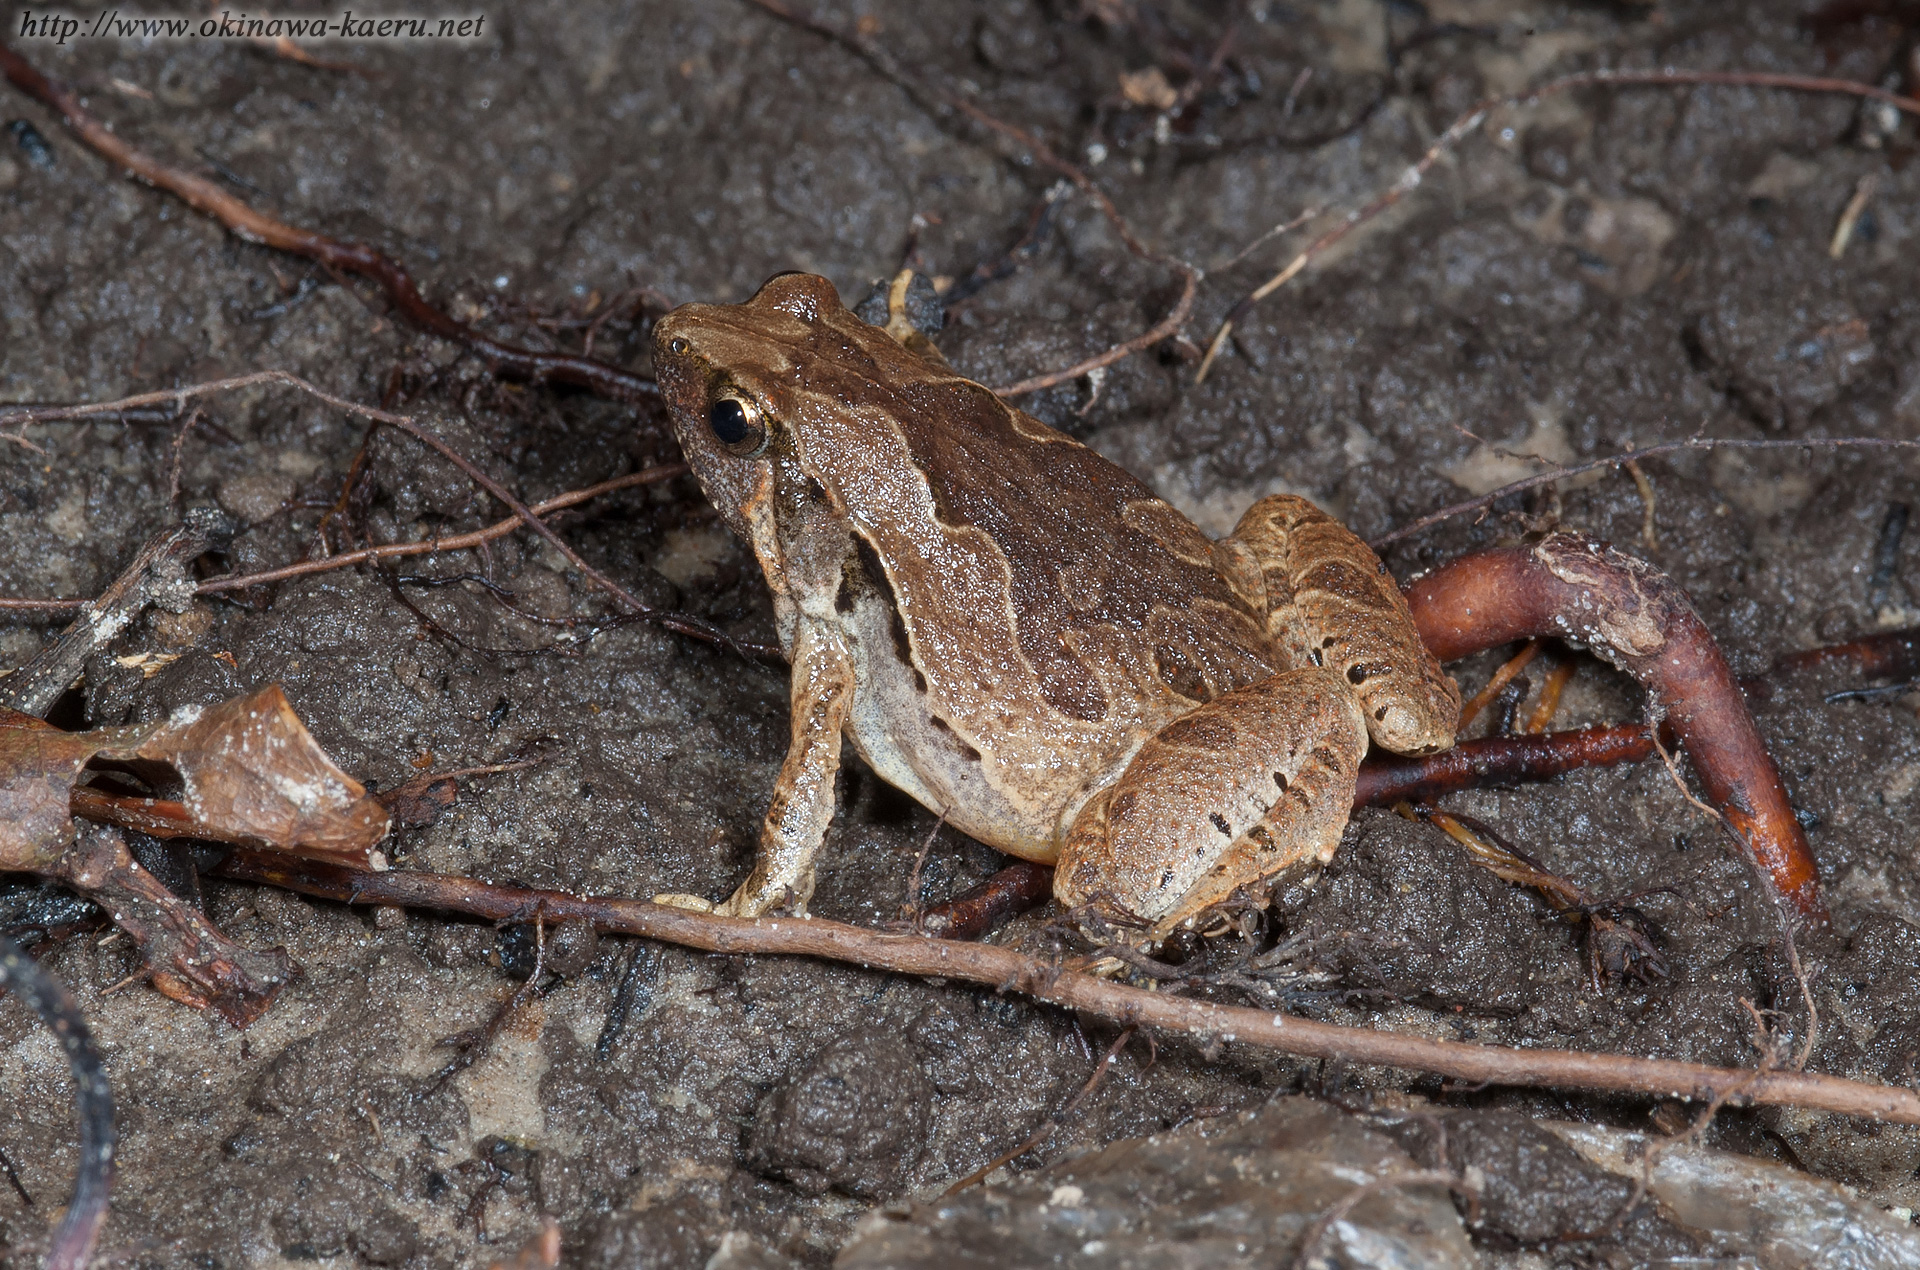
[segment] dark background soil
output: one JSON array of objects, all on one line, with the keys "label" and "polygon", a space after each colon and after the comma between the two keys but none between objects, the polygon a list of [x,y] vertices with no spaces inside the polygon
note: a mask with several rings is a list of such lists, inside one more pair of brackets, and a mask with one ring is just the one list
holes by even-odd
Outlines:
[{"label": "dark background soil", "polygon": [[[877,1198],[930,1194],[1014,1145],[1083,1083],[1113,1030],[1006,997],[818,964],[591,945],[478,1066],[435,1091],[439,1038],[482,1023],[514,987],[492,928],[417,914],[396,923],[267,890],[209,882],[209,913],[243,943],[285,946],[306,974],[245,1034],[133,985],[128,947],[79,936],[40,951],[81,997],[109,1059],[126,1147],[105,1249],[130,1265],[487,1264],[469,1203],[486,1185],[485,1236],[510,1244],[552,1212],[584,1264],[698,1266],[728,1229],[823,1265]],[[1218,533],[1256,495],[1302,491],[1369,536],[1533,468],[1499,446],[1573,459],[1681,437],[1911,436],[1920,431],[1920,182],[1910,121],[1884,146],[1851,99],[1729,89],[1587,91],[1497,116],[1410,199],[1246,319],[1208,382],[1173,348],[1025,403],[1132,468]],[[315,69],[236,42],[16,44],[133,139],[296,223],[373,242],[408,263],[436,303],[512,341],[576,348],[586,319],[621,299],[595,349],[643,369],[655,301],[739,300],[781,268],[824,272],[851,302],[903,262],[961,279],[1017,242],[1054,178],[972,124],[930,113],[850,53],[742,3],[491,8],[480,44],[333,45],[370,76]],[[1145,237],[1210,271],[1187,335],[1202,343],[1232,302],[1298,249],[1296,236],[1228,260],[1276,222],[1364,201],[1473,101],[1564,71],[1614,64],[1790,70],[1895,84],[1912,47],[1890,16],[1814,24],[1799,3],[1096,4],[992,2],[935,6],[865,0],[816,10],[843,27],[861,18],[902,64],[1045,136],[1090,167]],[[468,583],[430,588],[342,571],[134,627],[115,650],[181,653],[156,676],[99,674],[87,702],[108,723],[279,682],[342,766],[371,783],[532,755],[540,767],[474,782],[438,825],[394,842],[398,864],[598,893],[727,892],[743,873],[787,735],[783,677],[651,626],[610,626],[572,644]],[[1450,800],[1603,897],[1632,893],[1663,936],[1671,979],[1592,991],[1577,937],[1429,827],[1365,811],[1325,874],[1284,894],[1275,919],[1331,978],[1294,1006],[1326,1018],[1444,1036],[1752,1064],[1750,1002],[1804,1028],[1769,903],[1657,763]],[[494,380],[458,349],[400,325],[372,291],[238,239],[85,153],[48,113],[8,90],[0,115],[32,123],[52,157],[0,136],[0,399],[77,402],[278,366],[345,396],[413,411],[533,500],[676,456],[657,413]],[[1882,453],[1791,452],[1652,460],[1658,545],[1642,540],[1643,498],[1621,474],[1398,543],[1386,559],[1401,577],[1549,515],[1646,555],[1683,581],[1743,674],[1785,652],[1916,618],[1911,551],[1875,611],[1866,583],[1888,503],[1911,498],[1911,460]],[[1831,676],[1786,685],[1758,713],[1821,859],[1835,930],[1806,947],[1822,1019],[1813,1067],[1874,1080],[1911,1080],[1920,1046],[1920,727],[1909,703],[1824,704]],[[0,450],[0,577],[9,596],[93,595],[167,518],[172,422],[41,425]],[[1062,198],[1024,266],[951,307],[943,349],[989,384],[1057,368],[1152,324],[1177,294],[1176,279],[1127,253],[1085,197]],[[227,563],[245,571],[301,557],[367,436],[364,425],[283,389],[215,398],[182,450],[180,492],[245,522]],[[1435,1080],[1165,1042],[1135,1047],[1039,1157],[1261,1102],[1275,1089],[1409,1089],[1450,1102],[1645,1128],[1653,1103],[1545,1093],[1445,1092]],[[770,639],[764,585],[688,480],[596,501],[565,530],[585,556],[643,597]],[[25,1265],[73,1166],[65,1069],[50,1038],[11,1000],[0,1005],[0,1143],[40,1210],[0,1190],[0,1238]],[[1722,1115],[1711,1141],[1809,1168],[1893,1207],[1920,1202],[1920,1131],[1777,1111]],[[851,771],[813,911],[864,924],[895,918],[932,815]],[[499,514],[449,467],[389,433],[374,436],[344,523],[379,541],[469,529]],[[554,552],[508,538],[490,552],[407,566],[407,577],[486,573],[546,620],[606,611]],[[1169,127],[1121,93],[1121,74],[1156,67],[1181,86],[1238,17],[1225,69]],[[993,870],[998,856],[948,830],[931,848],[922,893],[937,900]],[[1631,717],[1638,695],[1591,661],[1575,680],[1563,722]],[[642,997],[623,1037],[595,1055],[616,985],[637,954]],[[1863,175],[1879,186],[1843,258],[1827,254],[1834,223]],[[25,661],[54,627],[0,623],[0,662]],[[1471,692],[1498,658],[1455,667]]]}]

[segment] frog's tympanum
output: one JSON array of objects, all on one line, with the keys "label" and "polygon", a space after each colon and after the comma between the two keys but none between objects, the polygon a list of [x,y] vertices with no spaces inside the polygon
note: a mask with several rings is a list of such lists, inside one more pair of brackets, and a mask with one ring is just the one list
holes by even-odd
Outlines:
[{"label": "frog's tympanum", "polygon": [[901,285],[888,326],[871,326],[847,311],[826,279],[785,273],[741,306],[685,305],[657,324],[655,369],[691,468],[729,526],[752,546],[771,589],[779,638],[792,659],[792,739],[761,834],[754,872],[717,911],[739,915],[803,909],[814,887],[814,857],[832,817],[843,736],[879,775],[978,840],[1019,858],[1056,865],[1056,898],[1147,924],[1156,935],[1296,864],[1330,858],[1347,818],[1368,741],[1411,755],[1452,745],[1459,690],[1421,643],[1393,579],[1362,541],[1306,500],[1281,494],[1256,502],[1229,537],[1216,542],[1125,470],[954,373],[924,336],[900,319]]}]

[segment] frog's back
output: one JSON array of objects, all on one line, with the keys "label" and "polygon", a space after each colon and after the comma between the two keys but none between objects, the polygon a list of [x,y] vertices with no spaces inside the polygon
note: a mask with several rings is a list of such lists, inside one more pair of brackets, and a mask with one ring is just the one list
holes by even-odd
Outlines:
[{"label": "frog's back", "polygon": [[[916,658],[947,706],[984,724],[1006,697],[1010,654],[1018,652],[1044,705],[1070,733],[1131,730],[1274,670],[1262,621],[1222,577],[1214,545],[1191,522],[1118,465],[1002,401],[988,389],[921,358],[836,305],[813,323],[813,355],[795,358],[801,397],[832,404],[803,432],[812,443],[802,462],[844,498],[857,531],[884,566]],[[858,415],[860,424],[837,438],[829,420]]]},{"label": "frog's back", "polygon": [[1156,697],[1163,690],[1197,701],[1269,673],[1263,628],[1218,572],[1214,545],[1187,519],[1128,472],[1085,446],[1003,402],[982,386],[956,377],[902,385],[901,427],[944,526],[975,528],[994,544],[1004,561],[1020,646],[1054,708],[1076,719],[1099,720],[1116,704],[1108,700],[1120,683],[1102,684],[1094,663],[1127,668],[1123,682]]}]

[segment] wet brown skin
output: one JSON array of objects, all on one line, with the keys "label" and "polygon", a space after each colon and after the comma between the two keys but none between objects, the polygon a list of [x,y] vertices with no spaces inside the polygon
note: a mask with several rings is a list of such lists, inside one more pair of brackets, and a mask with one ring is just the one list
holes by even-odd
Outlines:
[{"label": "wet brown skin", "polygon": [[751,877],[722,908],[750,916],[812,895],[814,854],[830,820],[838,737],[800,723],[826,710],[883,777],[985,843],[1025,858],[1058,863],[1055,895],[1070,908],[1093,903],[1165,928],[1304,859],[1325,860],[1337,845],[1367,738],[1404,753],[1442,750],[1452,742],[1459,692],[1420,642],[1393,578],[1358,537],[1304,499],[1284,494],[1261,499],[1218,544],[1118,465],[952,372],[944,361],[849,313],[826,278],[778,274],[743,306],[687,305],[655,329],[655,364],[687,459],[728,524],[751,543],[774,596],[777,622],[794,664],[793,735]]}]

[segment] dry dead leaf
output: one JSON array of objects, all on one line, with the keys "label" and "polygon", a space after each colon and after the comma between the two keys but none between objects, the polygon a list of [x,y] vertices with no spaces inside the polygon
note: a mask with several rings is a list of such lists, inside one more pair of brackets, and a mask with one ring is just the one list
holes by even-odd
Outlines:
[{"label": "dry dead leaf", "polygon": [[[163,837],[193,837],[290,853],[361,868],[384,869],[384,855],[376,849],[390,828],[389,816],[361,785],[337,768],[303,725],[278,685],[211,706],[183,709],[158,722],[77,733],[61,732],[28,715],[0,710],[0,869],[46,872],[74,837],[70,810]],[[127,763],[144,776],[179,784],[177,799],[126,798],[76,784],[86,764],[97,757]]]},{"label": "dry dead leaf", "polygon": [[[146,975],[161,992],[186,1004],[216,1009],[238,1028],[259,1018],[296,970],[281,949],[252,950],[231,941],[133,859],[119,830],[123,826],[164,838],[193,837],[309,857],[349,867],[383,870],[386,859],[377,849],[391,826],[387,811],[325,755],[277,685],[212,706],[183,709],[157,722],[76,733],[62,732],[34,716],[0,708],[0,870],[28,871],[57,878],[99,902],[140,949]],[[137,798],[78,783],[89,762],[109,759],[172,797]],[[74,815],[105,822],[76,830]]]},{"label": "dry dead leaf", "polygon": [[1153,66],[1137,72],[1123,72],[1119,77],[1121,90],[1126,99],[1133,105],[1159,110],[1169,109],[1178,101],[1178,95],[1160,68]]}]

